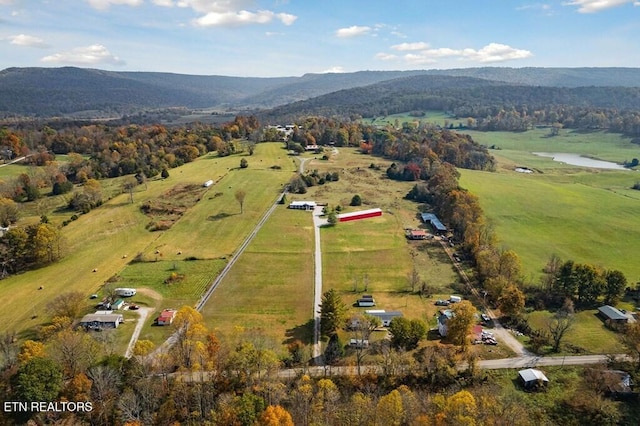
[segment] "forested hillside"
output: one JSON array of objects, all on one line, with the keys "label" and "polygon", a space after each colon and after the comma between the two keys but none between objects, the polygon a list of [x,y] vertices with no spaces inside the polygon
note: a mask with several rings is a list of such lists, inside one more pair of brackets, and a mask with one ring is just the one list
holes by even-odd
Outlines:
[{"label": "forested hillside", "polygon": [[[59,68],[10,68],[0,71],[0,118],[21,116],[42,117],[69,115],[91,118],[111,118],[142,111],[173,107],[222,109],[235,111],[271,108],[336,92],[335,96],[313,100],[312,105],[298,104],[293,108],[318,112],[318,105],[322,104],[325,111],[336,112],[336,101],[349,104],[352,111],[364,108],[363,115],[371,114],[376,104],[389,103],[391,110],[397,110],[399,106],[460,106],[449,98],[456,98],[464,104],[476,104],[478,98],[488,96],[491,101],[503,99],[507,105],[522,102],[546,102],[551,95],[552,103],[561,102],[572,105],[592,104],[592,98],[609,99],[608,103],[596,106],[608,107],[615,101],[629,102],[627,98],[637,98],[637,92],[626,92],[623,87],[640,87],[640,70],[633,68],[479,68],[444,70],[388,71],[363,71],[351,73],[306,74],[299,77],[262,78],[190,75],[148,72],[117,72],[69,67]],[[577,92],[565,89],[560,91],[534,92],[539,86],[572,88],[590,87]],[[271,117],[285,117],[296,110],[287,109],[274,112]],[[487,90],[486,86],[495,86],[497,81],[507,88],[499,91]],[[469,87],[478,85],[486,90],[469,94]],[[392,100],[380,95],[395,96],[396,90],[402,99]],[[346,92],[339,91],[367,87],[364,91]],[[526,87],[535,94],[520,88],[514,93],[514,85]],[[408,99],[405,90],[414,91],[413,98]],[[594,87],[619,87],[596,91]],[[427,100],[423,93],[426,89],[431,90]],[[459,77],[453,80],[445,80],[450,77]],[[589,95],[583,90],[593,90]]]}]

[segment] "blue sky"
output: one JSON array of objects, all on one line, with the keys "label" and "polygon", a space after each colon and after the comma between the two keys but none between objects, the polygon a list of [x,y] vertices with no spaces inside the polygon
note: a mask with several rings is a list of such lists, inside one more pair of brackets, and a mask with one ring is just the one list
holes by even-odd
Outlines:
[{"label": "blue sky", "polygon": [[269,77],[302,75],[306,73],[458,68],[489,66],[597,67],[606,66],[640,67],[640,0],[564,0],[540,2],[513,0],[44,0],[0,0],[0,68],[76,66],[121,71],[154,71],[190,74]]}]

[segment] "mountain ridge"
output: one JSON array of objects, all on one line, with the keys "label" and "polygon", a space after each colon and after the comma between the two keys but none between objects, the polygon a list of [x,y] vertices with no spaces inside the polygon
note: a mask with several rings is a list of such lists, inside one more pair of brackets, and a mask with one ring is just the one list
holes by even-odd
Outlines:
[{"label": "mountain ridge", "polygon": [[72,115],[84,111],[94,111],[98,114],[122,115],[146,110],[178,107],[234,111],[267,109],[313,98],[342,90],[357,88],[414,76],[437,76],[460,77],[530,86],[567,87],[597,86],[640,87],[640,68],[607,67],[599,68],[548,68],[530,67],[524,68],[492,67],[439,70],[387,71],[360,71],[348,73],[305,74],[299,77],[239,77],[215,75],[199,75],[138,71],[111,71],[89,68],[68,67],[54,68],[24,68],[12,67],[0,71],[0,116],[27,116],[46,117]]}]

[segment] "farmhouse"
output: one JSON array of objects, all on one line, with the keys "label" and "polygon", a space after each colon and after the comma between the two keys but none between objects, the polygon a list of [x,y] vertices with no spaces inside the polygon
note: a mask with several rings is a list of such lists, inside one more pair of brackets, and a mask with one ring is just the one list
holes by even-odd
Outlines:
[{"label": "farmhouse", "polygon": [[171,325],[175,317],[177,311],[173,309],[166,309],[161,312],[161,313],[157,319],[157,325]]},{"label": "farmhouse", "polygon": [[313,210],[317,205],[317,203],[313,201],[294,201],[289,204],[288,208],[290,209],[307,210]]},{"label": "farmhouse", "polygon": [[354,212],[347,213],[341,214],[337,216],[339,221],[339,222],[343,222],[368,218],[382,216],[382,211],[378,208],[373,208],[375,209],[362,210]]},{"label": "farmhouse", "polygon": [[410,230],[407,236],[409,240],[423,240],[427,238],[427,234],[426,231],[419,229],[415,230]]},{"label": "farmhouse", "polygon": [[117,328],[119,324],[124,323],[123,315],[119,314],[109,314],[98,313],[94,314],[88,314],[83,317],[80,322],[79,325],[86,329],[103,330],[101,329]]},{"label": "farmhouse", "polygon": [[375,317],[379,318],[381,322],[383,327],[388,327],[393,319],[397,317],[403,317],[402,312],[398,311],[390,311],[388,312],[384,310],[366,310],[365,313]]},{"label": "farmhouse", "polygon": [[447,227],[442,224],[435,214],[431,213],[422,213],[421,216],[423,222],[431,225],[431,226],[436,233],[442,234],[447,232]]},{"label": "farmhouse", "polygon": [[628,319],[626,315],[616,308],[609,305],[604,305],[598,309],[598,314],[606,321],[617,323],[627,323]]},{"label": "farmhouse", "polygon": [[548,384],[549,380],[542,371],[535,369],[529,368],[531,369],[527,369],[519,371],[519,379],[525,389],[532,389],[541,386],[545,386]]}]

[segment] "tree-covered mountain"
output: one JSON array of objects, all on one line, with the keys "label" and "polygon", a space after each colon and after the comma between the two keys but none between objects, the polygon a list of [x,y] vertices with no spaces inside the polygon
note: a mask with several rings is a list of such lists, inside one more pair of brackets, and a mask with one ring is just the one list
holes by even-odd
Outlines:
[{"label": "tree-covered mountain", "polygon": [[[144,110],[175,107],[224,109],[234,111],[271,108],[339,91],[390,82],[389,90],[400,89],[414,83],[410,77],[431,76],[434,82],[443,82],[435,78],[457,77],[462,89],[469,89],[470,81],[482,87],[495,84],[480,81],[495,81],[523,86],[540,86],[572,88],[586,86],[640,87],[640,68],[478,68],[443,70],[391,71],[365,71],[349,73],[306,74],[300,77],[265,78],[187,75],[151,72],[118,72],[68,67],[58,68],[10,68],[0,71],[0,116],[34,116],[47,117],[83,113],[87,117],[116,116]],[[350,92],[350,95],[367,96],[369,92]]]}]

